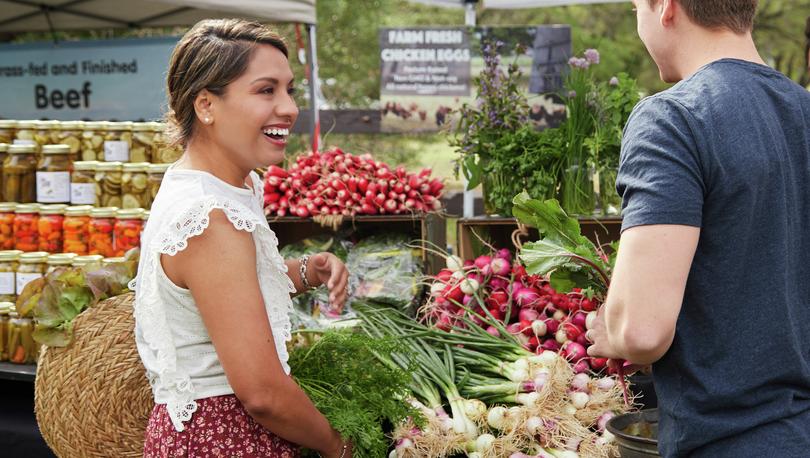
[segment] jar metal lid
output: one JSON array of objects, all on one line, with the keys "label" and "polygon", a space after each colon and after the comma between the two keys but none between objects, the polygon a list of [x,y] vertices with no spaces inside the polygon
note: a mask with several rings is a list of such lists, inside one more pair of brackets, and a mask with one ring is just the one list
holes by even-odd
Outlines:
[{"label": "jar metal lid", "polygon": [[66,121],[61,123],[61,129],[64,130],[82,130],[86,124],[82,121]]},{"label": "jar metal lid", "polygon": [[148,220],[149,216],[151,215],[151,211],[149,210],[144,210],[143,213],[142,218],[144,221]]},{"label": "jar metal lid", "polygon": [[46,252],[31,252],[27,253],[24,253],[19,256],[19,262],[22,264],[29,264],[42,263],[46,262],[50,254]]},{"label": "jar metal lid", "polygon": [[78,161],[73,163],[74,171],[94,171],[97,167],[99,161]]},{"label": "jar metal lid", "polygon": [[39,213],[41,206],[38,204],[18,204],[15,211],[18,214],[30,214]]},{"label": "jar metal lid", "polygon": [[17,123],[16,128],[19,130],[23,130],[32,129],[36,126],[36,121],[32,120],[19,120],[21,121],[17,121]]},{"label": "jar metal lid", "polygon": [[46,145],[42,146],[42,154],[45,155],[58,155],[56,154],[66,155],[70,154],[71,150],[69,145],[61,144],[54,144],[50,145]]},{"label": "jar metal lid", "polygon": [[15,311],[15,304],[11,302],[0,302],[0,315],[10,315],[11,312]]},{"label": "jar metal lid", "polygon": [[123,164],[122,162],[116,162],[98,162],[96,166],[96,171],[121,171]]},{"label": "jar metal lid", "polygon": [[154,130],[151,124],[153,123],[145,122],[139,122],[137,123],[133,123],[132,128],[133,131],[150,131]]},{"label": "jar metal lid", "polygon": [[60,129],[60,122],[53,120],[45,120],[43,121],[34,121],[34,128],[41,130]]},{"label": "jar metal lid", "polygon": [[151,163],[145,162],[136,162],[134,163],[127,163],[123,164],[122,169],[125,172],[146,172]]},{"label": "jar metal lid", "polygon": [[149,122],[148,124],[151,129],[157,132],[163,132],[166,128],[166,124],[162,122]]},{"label": "jar metal lid", "polygon": [[10,262],[13,261],[18,261],[19,257],[23,252],[19,250],[4,250],[0,252],[0,261]]},{"label": "jar metal lid", "polygon": [[77,206],[70,206],[66,208],[65,213],[66,216],[88,216],[90,211],[94,208],[90,205],[79,205]]},{"label": "jar metal lid", "polygon": [[13,144],[8,147],[8,153],[13,155],[14,154],[33,154],[37,152],[37,145],[29,144]]},{"label": "jar metal lid", "polygon": [[102,130],[106,127],[105,122],[95,121],[92,121],[88,122],[84,122],[83,128],[86,130]]},{"label": "jar metal lid", "polygon": [[106,265],[118,263],[126,262],[126,258],[124,257],[109,257],[111,258],[106,258],[102,260],[102,264]]},{"label": "jar metal lid", "polygon": [[126,209],[118,210],[116,214],[117,218],[124,219],[141,219],[143,216],[143,209],[138,208],[136,209]]},{"label": "jar metal lid", "polygon": [[151,164],[148,168],[148,173],[152,173],[156,174],[161,173],[166,173],[169,168],[172,164]]},{"label": "jar metal lid", "polygon": [[133,122],[106,122],[104,125],[103,130],[112,131],[127,131],[132,130]]},{"label": "jar metal lid", "polygon": [[4,153],[8,151],[9,145],[10,144],[4,143],[0,143],[0,153]]},{"label": "jar metal lid", "polygon": [[42,205],[39,211],[41,215],[60,215],[64,214],[69,205],[63,204],[50,204],[48,205]]},{"label": "jar metal lid", "polygon": [[53,254],[49,255],[46,261],[48,265],[71,265],[73,260],[77,255],[73,253],[61,253],[59,254]]},{"label": "jar metal lid", "polygon": [[74,267],[78,267],[85,266],[90,264],[99,263],[103,260],[103,256],[99,255],[87,255],[83,256],[77,256],[73,259],[72,264]]},{"label": "jar metal lid", "polygon": [[18,124],[19,123],[15,120],[0,120],[0,128],[10,129],[11,128],[15,128]]},{"label": "jar metal lid", "polygon": [[3,202],[1,203],[0,204],[0,212],[11,212],[15,211],[18,204],[13,202]]},{"label": "jar metal lid", "polygon": [[93,208],[90,212],[90,216],[94,218],[113,218],[116,216],[118,209],[117,207],[101,207],[99,208]]}]

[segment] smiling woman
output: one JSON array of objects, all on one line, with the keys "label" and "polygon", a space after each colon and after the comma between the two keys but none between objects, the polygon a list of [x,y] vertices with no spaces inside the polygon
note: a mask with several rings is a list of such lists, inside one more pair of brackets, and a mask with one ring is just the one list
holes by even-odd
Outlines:
[{"label": "smiling woman", "polygon": [[280,36],[259,24],[240,20],[205,20],[194,26],[180,41],[172,54],[167,79],[170,112],[166,115],[173,141],[184,148],[184,155],[167,170],[142,237],[142,251],[137,280],[135,312],[137,346],[157,403],[147,428],[144,456],[258,456],[297,457],[298,444],[317,451],[326,458],[350,458],[351,444],[343,440],[290,376],[286,344],[290,337],[291,294],[326,284],[332,305],[339,310],[345,302],[348,271],[336,256],[325,253],[285,261],[279,254],[276,237],[263,215],[263,185],[253,169],[282,162],[288,135],[298,115],[286,46]]}]

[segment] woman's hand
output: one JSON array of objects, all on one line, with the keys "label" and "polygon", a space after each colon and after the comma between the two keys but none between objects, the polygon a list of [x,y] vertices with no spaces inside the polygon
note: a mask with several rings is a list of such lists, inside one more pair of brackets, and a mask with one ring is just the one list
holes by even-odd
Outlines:
[{"label": "woman's hand", "polygon": [[311,256],[308,262],[308,278],[315,278],[315,282],[309,282],[314,285],[325,285],[329,291],[329,301],[333,310],[340,313],[345,305],[348,295],[348,281],[349,273],[344,263],[336,255],[326,252],[322,252],[315,255]]},{"label": "woman's hand", "polygon": [[[324,458],[352,458],[353,452],[353,444],[349,441],[343,442],[342,439],[338,448],[326,454],[320,454]],[[344,444],[346,448],[344,452]]]}]

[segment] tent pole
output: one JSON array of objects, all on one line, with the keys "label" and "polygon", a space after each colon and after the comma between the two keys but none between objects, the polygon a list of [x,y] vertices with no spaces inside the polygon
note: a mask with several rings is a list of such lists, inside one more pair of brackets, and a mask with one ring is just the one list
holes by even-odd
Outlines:
[{"label": "tent pole", "polygon": [[[463,196],[463,214],[464,218],[470,218],[474,216],[474,196],[473,191],[467,189],[467,179],[463,178],[462,182],[464,187]],[[476,6],[477,0],[464,0],[465,14],[465,26],[472,27],[476,26]]]},{"label": "tent pole", "polygon": [[318,68],[316,38],[316,28],[315,24],[307,24],[308,39],[307,56],[310,68],[309,83],[310,98],[311,118],[312,122],[311,141],[312,151],[318,151],[320,146],[320,119],[319,115],[320,105],[318,95],[320,92],[319,87]]}]

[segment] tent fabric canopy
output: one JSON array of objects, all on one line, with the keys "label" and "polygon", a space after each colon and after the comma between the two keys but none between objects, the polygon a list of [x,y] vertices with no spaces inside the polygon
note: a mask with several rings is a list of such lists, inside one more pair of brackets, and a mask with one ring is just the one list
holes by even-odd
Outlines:
[{"label": "tent fabric canopy", "polygon": [[58,30],[142,27],[185,26],[206,18],[217,17],[241,17],[267,22],[316,24],[315,0],[107,0],[0,0],[0,32],[24,32]]},{"label": "tent fabric canopy", "polygon": [[409,0],[412,2],[425,4],[434,6],[451,7],[463,7],[465,3],[482,3],[484,9],[521,9],[570,5],[583,4],[611,3],[627,2],[631,0]]}]

